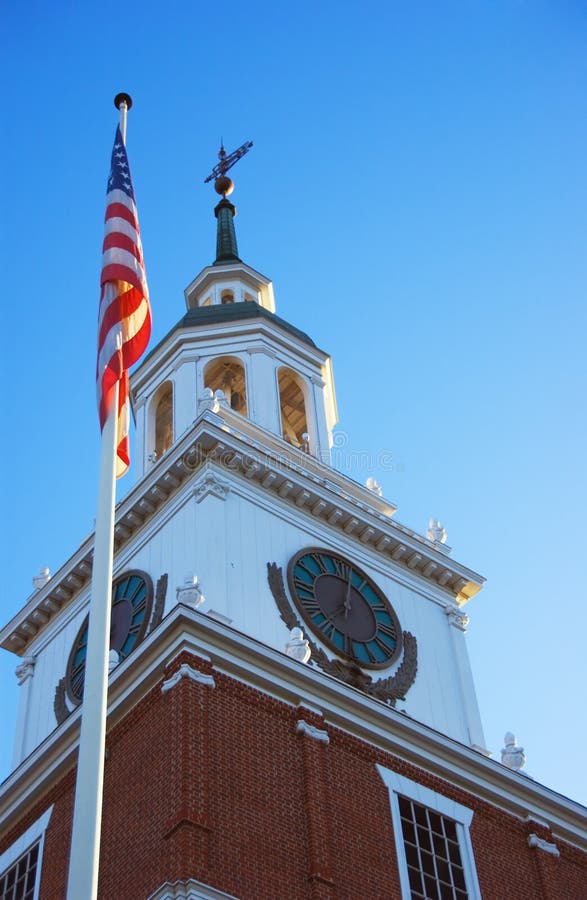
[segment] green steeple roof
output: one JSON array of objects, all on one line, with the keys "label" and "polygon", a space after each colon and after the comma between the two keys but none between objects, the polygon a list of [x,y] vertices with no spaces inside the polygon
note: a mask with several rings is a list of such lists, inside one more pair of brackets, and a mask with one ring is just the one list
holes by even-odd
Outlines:
[{"label": "green steeple roof", "polygon": [[229,262],[240,262],[233,219],[236,213],[236,207],[224,197],[216,206],[214,212],[217,219],[217,243],[215,265],[225,264]]}]

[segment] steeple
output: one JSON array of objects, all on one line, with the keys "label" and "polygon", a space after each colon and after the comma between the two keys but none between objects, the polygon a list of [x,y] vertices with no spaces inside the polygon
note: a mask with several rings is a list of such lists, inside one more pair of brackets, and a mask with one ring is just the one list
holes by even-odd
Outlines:
[{"label": "steeple", "polygon": [[223,198],[216,206],[214,212],[217,219],[217,242],[216,257],[214,265],[225,265],[234,262],[242,262],[239,258],[234,223],[236,208],[227,198],[232,192],[234,188],[233,180],[226,176],[227,171],[241,158],[246,154],[253,145],[250,141],[245,143],[231,154],[227,155],[222,142],[219,152],[219,162],[214,168],[209,176],[205,180],[205,184],[215,178],[214,184],[215,190]]},{"label": "steeple", "polygon": [[[215,208],[214,212],[217,219],[217,234],[216,257],[213,265],[221,265],[232,262],[240,262],[238,255],[238,251],[233,218],[236,214],[236,207],[227,199],[225,195]],[[229,179],[222,179],[230,182],[232,191],[232,181]]]}]

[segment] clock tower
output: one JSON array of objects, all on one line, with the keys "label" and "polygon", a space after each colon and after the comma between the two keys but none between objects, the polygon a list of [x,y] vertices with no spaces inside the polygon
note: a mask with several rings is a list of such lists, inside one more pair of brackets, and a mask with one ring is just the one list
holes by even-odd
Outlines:
[{"label": "clock tower", "polygon": [[[279,317],[271,281],[239,258],[228,170],[250,147],[245,144],[215,167],[217,255],[185,288],[185,313],[139,364],[130,380],[137,431],[138,483],[117,506],[107,740],[99,891],[102,898],[168,900],[179,898],[473,898],[581,896],[585,866],[581,808],[488,757],[466,648],[467,604],[482,588],[483,578],[453,558],[439,530],[420,535],[397,521],[395,508],[376,488],[353,481],[332,467],[331,452],[337,413],[331,358],[303,330]],[[20,658],[21,699],[12,772],[0,789],[0,898],[60,898],[65,891],[84,674],[93,544],[91,535],[0,632],[0,644]],[[19,877],[24,887],[10,894]]]}]

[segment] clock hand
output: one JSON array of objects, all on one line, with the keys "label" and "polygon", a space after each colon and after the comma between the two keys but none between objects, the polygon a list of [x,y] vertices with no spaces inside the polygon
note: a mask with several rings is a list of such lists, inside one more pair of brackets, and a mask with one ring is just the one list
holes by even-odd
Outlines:
[{"label": "clock hand", "polygon": [[352,568],[349,568],[349,574],[348,583],[345,596],[345,600],[343,606],[345,619],[348,618],[348,615],[351,609],[351,598],[352,576]]}]

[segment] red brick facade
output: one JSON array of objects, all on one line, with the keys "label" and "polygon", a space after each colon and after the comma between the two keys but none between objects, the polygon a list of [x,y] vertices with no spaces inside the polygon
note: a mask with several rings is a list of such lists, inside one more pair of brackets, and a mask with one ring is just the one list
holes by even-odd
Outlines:
[{"label": "red brick facade", "polygon": [[[306,899],[401,900],[388,792],[375,766],[381,764],[474,810],[471,833],[479,884],[484,900],[582,900],[587,897],[587,859],[581,851],[555,837],[539,822],[525,822],[330,725],[309,709],[293,707],[212,669],[211,665],[186,653],[174,660],[166,674],[168,678],[184,662],[215,678],[214,688],[185,677],[164,694],[159,683],[108,733],[99,893],[102,900],[144,900],[164,883],[193,878],[244,900]],[[53,802],[54,809],[45,838],[40,900],[59,900],[65,896],[75,774],[70,771],[0,843],[1,853]],[[528,844],[529,833],[557,846],[560,857]],[[296,729],[300,719],[328,734],[328,743]]]}]

